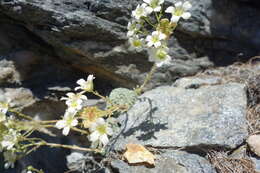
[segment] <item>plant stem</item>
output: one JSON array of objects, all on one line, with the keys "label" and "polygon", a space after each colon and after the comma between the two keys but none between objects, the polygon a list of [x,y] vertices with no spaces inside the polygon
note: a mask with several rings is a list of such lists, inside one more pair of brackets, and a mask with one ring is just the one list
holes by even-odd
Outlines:
[{"label": "plant stem", "polygon": [[44,121],[40,121],[40,123],[48,123],[46,124],[51,123],[55,123],[59,120],[42,120]]},{"label": "plant stem", "polygon": [[145,17],[143,19],[150,25],[155,28],[157,27],[151,23],[150,20]]},{"label": "plant stem", "polygon": [[89,134],[87,131],[80,129],[79,129],[75,127],[72,127],[74,128],[70,128],[73,130],[86,135],[90,135]]},{"label": "plant stem", "polygon": [[96,91],[92,91],[93,94],[99,97],[105,101],[106,102],[110,104],[113,104],[111,102],[107,97],[103,96]]},{"label": "plant stem", "polygon": [[154,64],[150,71],[147,75],[145,79],[143,84],[135,90],[138,95],[140,95],[143,91],[144,88],[151,79],[153,74],[154,74],[157,68],[156,64]]},{"label": "plant stem", "polygon": [[33,118],[29,116],[19,112],[14,109],[10,108],[9,107],[8,111],[14,113],[22,118],[23,118],[27,120],[33,120]]},{"label": "plant stem", "polygon": [[159,25],[160,23],[160,21],[161,15],[159,15],[155,12],[156,18]]},{"label": "plant stem", "polygon": [[69,149],[82,151],[95,152],[99,153],[102,152],[98,149],[85,148],[74,145],[70,145],[58,144],[54,143],[40,142],[41,143],[36,143],[36,145],[43,146],[47,146],[57,148],[64,148]]}]

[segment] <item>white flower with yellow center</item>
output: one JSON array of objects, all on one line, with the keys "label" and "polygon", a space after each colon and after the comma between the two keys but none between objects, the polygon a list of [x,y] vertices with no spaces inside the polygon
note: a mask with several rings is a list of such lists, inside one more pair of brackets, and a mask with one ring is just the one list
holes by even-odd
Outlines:
[{"label": "white flower with yellow center", "polygon": [[150,48],[148,51],[149,57],[149,61],[154,62],[155,62],[158,67],[159,67],[165,64],[170,63],[168,62],[172,59],[171,58],[168,54],[169,48],[165,47],[161,47],[159,48]]},{"label": "white flower with yellow center", "polygon": [[86,96],[79,93],[78,94],[70,93],[65,94],[69,97],[62,97],[61,100],[66,100],[66,102],[64,103],[66,103],[68,107],[67,111],[69,112],[73,112],[74,113],[81,109],[82,107],[83,101],[88,99],[87,98]]},{"label": "white flower with yellow center", "polygon": [[129,42],[131,47],[129,48],[135,50],[138,52],[140,52],[143,48],[144,40],[142,37],[141,40],[137,34],[136,36],[132,37],[129,38]]},{"label": "white flower with yellow center", "polygon": [[20,134],[15,131],[16,130],[10,129],[6,135],[4,135],[2,140],[1,145],[3,149],[11,150],[18,141],[18,138]]},{"label": "white flower with yellow center", "polygon": [[60,120],[56,123],[55,127],[57,127],[59,129],[63,129],[62,134],[66,136],[69,134],[70,128],[74,127],[78,125],[78,121],[74,116],[74,114],[70,112],[66,112],[62,120]]},{"label": "white flower with yellow center", "polygon": [[87,81],[83,79],[79,79],[77,82],[77,84],[81,85],[80,86],[75,88],[75,90],[81,90],[79,89],[90,92],[93,91],[94,87],[93,80],[95,79],[94,74],[93,76],[92,74],[88,76]]},{"label": "white flower with yellow center", "polygon": [[176,23],[178,22],[180,18],[187,19],[188,19],[192,16],[191,15],[189,12],[185,12],[188,10],[193,6],[187,1],[186,0],[183,4],[183,2],[179,2],[175,3],[175,7],[171,6],[167,8],[165,12],[167,13],[171,13],[172,14],[171,21],[172,22]]},{"label": "white flower with yellow center", "polygon": [[109,126],[108,122],[107,124],[103,118],[98,118],[96,122],[94,123],[93,124],[90,128],[91,133],[90,136],[90,141],[95,142],[97,142],[103,144],[103,146],[107,145],[109,141],[108,136],[109,135],[110,137],[113,133],[113,132],[112,128]]},{"label": "white flower with yellow center", "polygon": [[141,26],[140,24],[135,21],[131,21],[133,22],[129,22],[127,27],[128,31],[127,33],[127,37],[131,37],[132,36],[137,32],[140,30]]},{"label": "white flower with yellow center", "polygon": [[140,20],[141,17],[146,17],[148,14],[146,10],[147,4],[143,3],[142,5],[138,5],[136,9],[133,11],[132,10],[132,15],[136,20]]},{"label": "white flower with yellow center", "polygon": [[5,162],[7,163],[4,164],[4,168],[7,169],[11,167],[12,168],[14,168],[14,163],[15,163],[17,159],[17,154],[16,156],[15,152],[9,151],[5,151],[3,154]]},{"label": "white flower with yellow center", "polygon": [[164,0],[143,0],[144,2],[148,4],[148,6],[146,8],[147,13],[149,14],[154,11],[155,12],[160,12],[161,10],[161,4],[165,3],[164,2]]},{"label": "white flower with yellow center", "polygon": [[146,38],[148,48],[149,47],[155,46],[153,47],[157,48],[160,47],[162,45],[161,41],[165,39],[166,39],[166,35],[159,31],[155,31],[151,33],[153,34],[152,35],[148,35]]}]

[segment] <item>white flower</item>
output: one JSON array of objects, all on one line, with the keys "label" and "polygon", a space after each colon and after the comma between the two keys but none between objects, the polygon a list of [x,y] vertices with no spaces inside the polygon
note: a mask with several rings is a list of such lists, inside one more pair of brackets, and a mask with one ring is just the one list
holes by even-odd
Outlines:
[{"label": "white flower", "polygon": [[146,10],[147,4],[144,3],[140,6],[139,4],[137,7],[133,12],[132,10],[132,15],[136,20],[140,20],[141,17],[146,17],[148,14]]},{"label": "white flower", "polygon": [[16,130],[10,129],[6,135],[4,135],[1,143],[2,148],[6,148],[7,150],[11,150],[18,141],[18,137],[20,134],[15,131]]},{"label": "white flower", "polygon": [[4,113],[0,112],[0,122],[6,121],[6,115]]},{"label": "white flower", "polygon": [[74,127],[78,125],[78,121],[74,116],[74,114],[70,112],[66,112],[62,120],[60,120],[56,123],[55,127],[59,128],[57,129],[62,129],[63,127],[63,132],[62,130],[63,135],[67,136],[69,133],[71,127]]},{"label": "white flower", "polygon": [[5,114],[7,113],[8,109],[8,105],[9,104],[0,102],[0,113]]},{"label": "white flower", "polygon": [[93,124],[90,129],[91,132],[90,137],[90,141],[95,142],[99,141],[98,142],[103,144],[104,146],[109,142],[108,135],[111,136],[113,133],[113,131],[111,127],[109,127],[109,124],[105,122],[106,121],[102,118],[98,118],[96,122],[94,123]]},{"label": "white flower", "polygon": [[146,7],[146,10],[148,14],[149,14],[154,11],[155,12],[160,12],[161,10],[161,4],[164,3],[164,0],[142,0],[150,6]]},{"label": "white flower", "polygon": [[131,21],[133,22],[129,22],[127,27],[128,31],[127,33],[127,37],[130,37],[133,36],[139,29],[140,31],[141,25],[135,21]]},{"label": "white flower", "polygon": [[82,108],[82,104],[84,100],[87,100],[87,97],[86,96],[79,93],[78,94],[70,93],[65,94],[69,97],[62,97],[61,100],[66,100],[66,103],[68,107],[67,111],[71,112],[75,112],[74,113],[81,109]]},{"label": "white flower", "polygon": [[89,75],[87,79],[87,81],[86,81],[83,79],[79,79],[77,82],[77,84],[81,85],[80,86],[75,88],[75,90],[79,90],[79,89],[90,92],[93,91],[94,88],[93,81],[95,79],[94,75]]},{"label": "white flower", "polygon": [[3,154],[5,162],[6,162],[4,165],[5,169],[8,169],[9,167],[14,168],[14,164],[17,159],[17,156],[14,152],[10,151],[5,151]]},{"label": "white flower", "polygon": [[152,47],[152,46],[156,47],[156,48],[161,46],[162,45],[161,40],[162,40],[166,39],[166,35],[161,32],[157,31],[153,31],[155,32],[152,32],[152,35],[148,35],[146,39],[147,43],[148,41],[147,45],[148,47]]},{"label": "white flower", "polygon": [[179,2],[175,3],[175,7],[171,6],[167,8],[165,12],[167,13],[171,13],[172,15],[171,22],[175,22],[174,23],[178,22],[180,18],[187,19],[191,17],[191,14],[189,12],[185,12],[188,10],[193,6],[187,1],[183,2],[185,3]]},{"label": "white flower", "polygon": [[158,48],[150,48],[148,51],[149,57],[149,61],[154,62],[155,62],[158,67],[159,67],[165,64],[169,63],[169,62],[171,58],[168,54],[169,48],[165,47],[162,47]]},{"label": "white flower", "polygon": [[129,42],[131,46],[130,48],[136,50],[138,52],[140,52],[143,48],[144,40],[142,37],[141,40],[137,34],[136,36],[132,37],[129,38]]}]

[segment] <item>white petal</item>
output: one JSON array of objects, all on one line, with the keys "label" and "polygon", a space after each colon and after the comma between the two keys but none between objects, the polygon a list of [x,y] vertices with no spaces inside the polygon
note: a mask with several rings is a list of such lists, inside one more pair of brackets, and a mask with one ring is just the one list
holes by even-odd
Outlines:
[{"label": "white petal", "polygon": [[71,126],[74,126],[72,127],[77,126],[78,122],[79,121],[75,119],[71,122]]},{"label": "white petal", "polygon": [[146,13],[149,14],[153,12],[153,8],[152,8],[149,6],[145,8]]},{"label": "white petal", "polygon": [[112,128],[107,127],[106,131],[107,129],[107,134],[111,136],[113,133],[113,132]]},{"label": "white petal", "polygon": [[69,98],[76,96],[74,95],[76,94],[70,92],[66,94]]},{"label": "white petal", "polygon": [[161,10],[161,6],[159,6],[154,9],[155,12],[159,12]]},{"label": "white petal", "polygon": [[95,79],[94,75],[92,74],[88,76],[87,81],[91,81]]},{"label": "white petal", "polygon": [[66,121],[64,120],[60,120],[55,124],[55,128],[56,127],[59,129],[61,129],[65,127],[66,125]]},{"label": "white petal", "polygon": [[148,42],[147,45],[148,47],[152,47],[153,46],[153,42]]},{"label": "white petal", "polygon": [[68,98],[66,97],[61,97],[60,101],[61,100],[68,100]]},{"label": "white petal", "polygon": [[166,38],[166,35],[162,33],[159,34],[159,39],[162,40]]},{"label": "white petal", "polygon": [[191,8],[192,6],[190,2],[187,1],[183,3],[183,8],[185,11]]},{"label": "white petal", "polygon": [[80,99],[84,100],[88,100],[88,99],[85,95],[81,95],[80,98]]},{"label": "white petal", "polygon": [[145,3],[150,4],[151,2],[151,0],[143,0]]},{"label": "white petal", "polygon": [[83,79],[79,79],[76,83],[80,85],[84,85],[86,81]]},{"label": "white petal", "polygon": [[94,132],[90,134],[90,141],[94,142],[98,140],[100,136],[100,134],[96,131],[94,131]]},{"label": "white petal", "polygon": [[102,118],[98,118],[96,122],[97,124],[101,125],[105,124],[105,120]]},{"label": "white petal", "polygon": [[151,41],[152,40],[152,36],[148,35],[146,38],[146,41]]},{"label": "white petal", "polygon": [[188,12],[184,12],[186,13],[183,13],[181,17],[184,19],[189,19],[191,16],[192,15]]},{"label": "white petal", "polygon": [[159,4],[160,6],[163,2],[164,4],[164,0],[159,0]]},{"label": "white petal", "polygon": [[162,60],[161,62],[157,62],[156,65],[157,67],[161,67],[164,63]]},{"label": "white petal", "polygon": [[168,13],[174,13],[175,9],[173,6],[171,6],[167,8],[165,12]]},{"label": "white petal", "polygon": [[154,36],[159,34],[159,32],[157,31],[153,31],[152,34]]},{"label": "white petal", "polygon": [[67,109],[64,115],[64,119],[68,119],[74,117],[75,113],[73,112],[68,111],[68,109]]},{"label": "white petal", "polygon": [[[72,114],[76,114],[78,110],[78,108],[72,107],[68,107],[67,112],[68,112]],[[80,108],[79,107],[79,109],[80,109]]]},{"label": "white petal", "polygon": [[82,87],[76,87],[74,90],[76,91],[82,89]]},{"label": "white petal", "polygon": [[130,37],[134,35],[134,31],[128,31],[127,33],[127,37]]},{"label": "white petal", "polygon": [[159,42],[154,43],[154,46],[157,48],[161,46],[161,42],[157,41]]},{"label": "white petal", "polygon": [[71,127],[65,127],[62,132],[63,135],[67,136],[69,134],[70,128]]},{"label": "white petal", "polygon": [[148,5],[144,3],[140,6],[143,8],[146,8],[147,6]]},{"label": "white petal", "polygon": [[177,7],[181,7],[183,3],[180,1],[174,4],[176,8]]},{"label": "white petal", "polygon": [[104,145],[108,144],[109,140],[106,134],[100,136],[100,140],[103,144]]},{"label": "white petal", "polygon": [[171,22],[176,23],[179,21],[180,17],[181,16],[177,16],[173,15],[171,19]]}]

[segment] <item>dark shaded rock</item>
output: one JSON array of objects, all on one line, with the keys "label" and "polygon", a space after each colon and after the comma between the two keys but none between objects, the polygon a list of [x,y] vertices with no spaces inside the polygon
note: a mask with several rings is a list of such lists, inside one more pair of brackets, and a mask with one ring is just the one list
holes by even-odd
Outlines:
[{"label": "dark shaded rock", "polygon": [[196,89],[192,88],[185,89],[186,83],[190,80],[190,84],[196,84],[199,79],[190,79],[183,78],[178,83],[185,86],[174,87],[166,86],[157,88],[147,92],[141,96],[134,106],[126,113],[119,117],[121,124],[121,131],[112,145],[117,150],[124,150],[126,143],[134,143],[156,147],[165,147],[176,148],[180,147],[197,151],[199,153],[205,153],[208,149],[220,146],[226,148],[234,148],[241,144],[247,137],[246,109],[247,105],[245,86],[237,83],[230,83],[211,86],[212,80],[206,79],[200,79],[203,83],[207,83],[210,85],[204,85]]},{"label": "dark shaded rock", "polygon": [[205,172],[210,173],[214,173],[216,172],[206,159],[197,155],[193,154],[189,154],[185,152],[179,151],[167,151],[167,152],[157,156],[157,158],[156,163],[154,168],[150,168],[143,166],[131,166],[127,164],[127,163],[120,160],[113,160],[111,164],[113,169],[114,169],[120,173],[136,173],[134,172],[143,173],[156,173],[160,172],[165,173],[203,173]]},{"label": "dark shaded rock", "polygon": [[[58,57],[54,57],[81,71],[94,73],[101,78],[113,81],[114,85],[120,85],[126,87],[134,87],[144,79],[146,73],[152,65],[148,62],[146,53],[137,54],[128,50],[125,44],[126,40],[125,33],[131,10],[136,7],[137,1],[108,0],[108,1],[81,0],[75,1],[62,0],[50,1],[31,1],[3,0],[0,5],[1,13],[1,19],[3,26],[9,23],[9,27],[16,27],[20,29],[9,31],[9,35],[2,35],[10,40],[10,42],[1,42],[5,51],[12,48],[14,40],[24,40],[24,37],[15,38],[11,35],[16,35],[23,30],[32,38],[38,42],[38,49],[53,53]],[[252,56],[259,54],[259,34],[258,29],[260,25],[258,6],[251,6],[257,1],[248,1],[246,2],[222,0],[192,0],[192,18],[187,21],[182,21],[175,34],[175,38],[170,39],[171,54],[174,59],[171,68],[167,67],[159,70],[150,87],[166,84],[181,76],[192,75],[200,71],[213,65],[211,61],[219,65],[223,65],[231,63],[238,60],[246,60]],[[3,28],[3,33],[7,32],[7,28]]]},{"label": "dark shaded rock", "polygon": [[95,156],[93,156],[86,154],[85,155],[81,153],[75,152],[74,152],[67,156],[67,165],[70,171],[84,173],[96,172],[97,173],[110,173],[110,171],[108,169],[104,168],[102,164],[95,160]]}]

